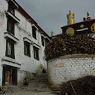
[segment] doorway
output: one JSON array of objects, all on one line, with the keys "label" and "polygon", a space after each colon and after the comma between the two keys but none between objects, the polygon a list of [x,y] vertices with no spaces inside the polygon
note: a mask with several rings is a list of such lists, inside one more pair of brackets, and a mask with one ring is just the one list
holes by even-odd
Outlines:
[{"label": "doorway", "polygon": [[6,65],[4,65],[3,68],[3,78],[2,76],[3,79],[2,84],[5,85],[5,84],[12,85],[17,85],[17,68],[15,67],[10,66]]}]

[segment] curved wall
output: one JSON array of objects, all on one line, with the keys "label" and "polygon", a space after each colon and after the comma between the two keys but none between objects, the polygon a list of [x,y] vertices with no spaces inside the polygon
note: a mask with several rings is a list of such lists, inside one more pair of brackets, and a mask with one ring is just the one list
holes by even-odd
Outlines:
[{"label": "curved wall", "polygon": [[93,55],[83,55],[75,54],[73,55],[69,55],[65,56],[50,60],[49,62],[48,60],[48,78],[50,83],[54,85],[58,85],[62,83],[63,82],[69,81],[70,80],[74,80],[84,76],[93,75],[95,75],[95,56]]}]

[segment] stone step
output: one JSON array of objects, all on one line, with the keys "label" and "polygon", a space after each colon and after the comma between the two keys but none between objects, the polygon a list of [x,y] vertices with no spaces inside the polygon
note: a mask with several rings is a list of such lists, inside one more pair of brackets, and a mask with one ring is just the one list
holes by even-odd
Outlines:
[{"label": "stone step", "polygon": [[31,82],[34,83],[32,82],[36,83],[34,82],[39,82],[43,83],[41,82],[45,83],[44,82],[48,83],[48,80],[47,73],[43,73],[39,75],[38,75],[33,79],[35,80],[31,80],[30,84]]},{"label": "stone step", "polygon": [[42,73],[42,74],[35,76],[35,78],[30,81],[28,86],[15,87],[17,86],[13,87],[11,86],[9,91],[12,92],[23,90],[28,91],[48,91],[49,90],[48,85],[48,80],[47,73]]}]

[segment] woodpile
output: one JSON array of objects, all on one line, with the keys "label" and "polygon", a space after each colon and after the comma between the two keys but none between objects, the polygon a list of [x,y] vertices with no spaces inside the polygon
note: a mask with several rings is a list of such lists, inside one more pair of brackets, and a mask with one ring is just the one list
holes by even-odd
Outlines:
[{"label": "woodpile", "polygon": [[61,86],[59,95],[95,95],[95,76],[85,76],[87,77],[80,78],[76,80],[72,80],[62,84]]},{"label": "woodpile", "polygon": [[57,57],[62,56],[70,54],[95,54],[95,40],[92,38],[88,36],[82,35],[78,36],[80,35],[72,37],[66,35],[62,36],[64,35],[60,35],[58,36],[51,40],[51,41],[46,47],[45,52],[46,56],[46,60],[49,60],[55,58],[59,58]]}]

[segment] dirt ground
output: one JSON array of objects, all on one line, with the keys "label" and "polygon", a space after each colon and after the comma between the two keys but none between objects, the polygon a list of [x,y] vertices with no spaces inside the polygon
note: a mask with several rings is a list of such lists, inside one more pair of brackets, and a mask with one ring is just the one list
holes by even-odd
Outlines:
[{"label": "dirt ground", "polygon": [[28,91],[19,91],[19,92],[7,93],[5,94],[8,95],[56,95],[51,92],[38,92],[34,91],[36,92]]}]

